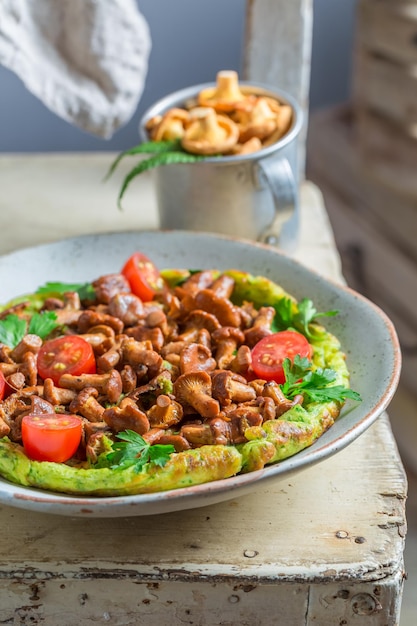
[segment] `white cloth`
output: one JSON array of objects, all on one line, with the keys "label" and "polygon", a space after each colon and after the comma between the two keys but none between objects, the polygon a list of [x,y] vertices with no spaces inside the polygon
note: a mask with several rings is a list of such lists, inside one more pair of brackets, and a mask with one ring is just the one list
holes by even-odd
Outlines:
[{"label": "white cloth", "polygon": [[90,133],[107,138],[130,119],[135,111],[143,90],[147,72],[151,41],[147,22],[137,8],[135,0],[0,0],[0,63],[18,75],[29,90],[57,115]]}]

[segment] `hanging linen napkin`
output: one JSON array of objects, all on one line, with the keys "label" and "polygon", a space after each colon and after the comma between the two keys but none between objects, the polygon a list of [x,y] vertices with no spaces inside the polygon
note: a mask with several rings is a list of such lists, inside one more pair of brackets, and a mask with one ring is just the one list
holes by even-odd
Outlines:
[{"label": "hanging linen napkin", "polygon": [[107,139],[119,128],[129,121],[135,111],[143,90],[147,71],[151,42],[148,25],[133,0],[0,0],[0,63],[18,75],[30,91],[58,116],[88,132]]}]

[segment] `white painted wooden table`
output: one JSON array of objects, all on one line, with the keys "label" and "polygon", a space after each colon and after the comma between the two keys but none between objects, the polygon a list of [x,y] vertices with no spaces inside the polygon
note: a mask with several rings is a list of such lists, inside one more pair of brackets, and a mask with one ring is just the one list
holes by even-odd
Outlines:
[{"label": "white painted wooden table", "polygon": [[[314,467],[243,498],[200,509],[150,517],[111,519],[74,519],[0,506],[0,624],[41,624],[45,626],[89,626],[94,624],[162,626],[179,624],[241,626],[393,626],[398,624],[403,580],[406,480],[387,418],[384,414],[367,432],[345,450]],[[157,218],[150,177],[144,176],[128,192],[124,214],[115,209],[115,201],[122,173],[104,185],[100,182],[112,155],[55,155],[0,156],[0,252],[4,253],[17,248],[77,234],[157,227]],[[319,191],[307,182],[302,188],[302,234],[298,258],[326,275],[341,280],[339,260]]]}]

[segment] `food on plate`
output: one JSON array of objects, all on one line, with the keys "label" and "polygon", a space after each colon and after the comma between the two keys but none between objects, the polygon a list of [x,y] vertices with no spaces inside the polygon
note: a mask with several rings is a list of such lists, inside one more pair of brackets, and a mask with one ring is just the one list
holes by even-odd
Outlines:
[{"label": "food on plate", "polygon": [[107,175],[109,177],[124,157],[143,154],[151,155],[139,162],[126,176],[122,184],[118,200],[119,206],[126,190],[132,180],[141,173],[152,168],[164,165],[198,162],[207,158],[246,155],[256,152],[275,143],[288,133],[293,122],[294,114],[292,106],[268,95],[254,87],[240,85],[237,72],[230,70],[223,70],[217,73],[216,86],[200,90],[193,99],[170,108],[160,114],[155,115],[147,120],[145,127],[149,140],[120,153],[113,163]]},{"label": "food on plate", "polygon": [[339,340],[317,321],[321,317],[336,315],[336,311],[318,312],[308,297],[298,302],[281,287],[266,278],[235,270],[159,269],[139,251],[128,259],[119,273],[105,275],[85,284],[50,283],[3,306],[0,316],[0,440],[0,476],[18,484],[70,494],[109,496],[155,492],[205,483],[264,468],[306,448],[332,426],[347,398],[359,402],[360,396],[349,388],[349,373]]}]

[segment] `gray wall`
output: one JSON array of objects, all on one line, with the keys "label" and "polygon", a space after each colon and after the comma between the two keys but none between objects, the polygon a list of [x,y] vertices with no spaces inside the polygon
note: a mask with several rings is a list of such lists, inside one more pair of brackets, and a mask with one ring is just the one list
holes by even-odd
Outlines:
[{"label": "gray wall", "polygon": [[[222,69],[235,69],[240,71],[245,23],[245,0],[211,0],[207,2],[192,0],[138,0],[138,4],[150,27],[153,44],[145,90],[135,114],[130,122],[109,140],[98,139],[81,131],[54,115],[25,88],[17,76],[0,66],[0,152],[80,151],[121,150],[138,142],[138,121],[145,109],[157,99],[170,92],[189,85],[214,80],[216,72]],[[351,65],[351,55],[355,0],[314,0],[315,20],[314,24],[311,93],[311,110],[344,101],[349,98]]]}]

